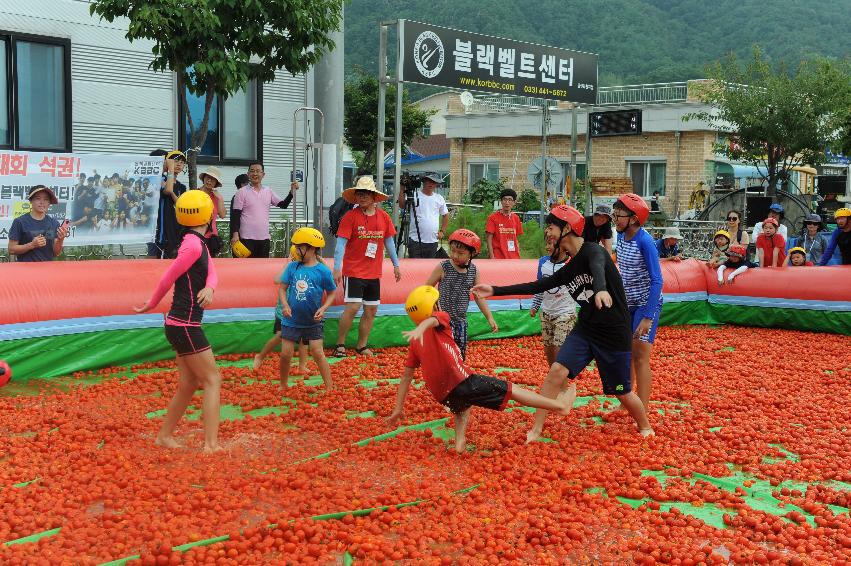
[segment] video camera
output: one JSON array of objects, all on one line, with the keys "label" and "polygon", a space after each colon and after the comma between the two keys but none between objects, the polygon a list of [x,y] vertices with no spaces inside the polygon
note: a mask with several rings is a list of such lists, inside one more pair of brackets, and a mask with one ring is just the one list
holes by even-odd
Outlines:
[{"label": "video camera", "polygon": [[422,177],[419,175],[411,175],[408,171],[403,171],[400,177],[400,185],[406,196],[406,198],[411,198],[415,195],[415,191],[422,186]]}]

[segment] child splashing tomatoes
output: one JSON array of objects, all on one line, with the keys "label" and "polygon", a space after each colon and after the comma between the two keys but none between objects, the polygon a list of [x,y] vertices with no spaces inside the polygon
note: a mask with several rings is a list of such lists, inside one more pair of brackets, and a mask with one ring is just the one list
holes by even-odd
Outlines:
[{"label": "child splashing tomatoes", "polygon": [[554,411],[565,416],[570,410],[570,405],[566,399],[551,399],[493,377],[474,374],[463,362],[460,351],[453,338],[449,316],[446,312],[438,311],[439,291],[431,286],[421,286],[412,291],[406,300],[406,313],[417,326],[414,330],[402,333],[409,342],[408,354],[403,375],[400,381],[393,413],[387,418],[388,424],[395,425],[404,417],[403,406],[416,368],[421,366],[426,387],[437,401],[448,408],[455,418],[455,450],[461,454],[466,450],[466,431],[471,406],[477,406],[499,411],[504,409],[510,399],[527,406]]},{"label": "child splashing tomatoes", "polygon": [[[479,236],[470,230],[459,228],[449,236],[450,258],[437,265],[427,280],[426,285],[438,288],[440,294],[439,309],[449,315],[454,339],[461,352],[462,359],[466,359],[468,336],[467,310],[469,306],[471,288],[479,282],[479,275],[476,266],[471,262],[480,252],[481,244]],[[475,297],[476,303],[489,324],[493,332],[497,332],[498,328],[485,299]]]},{"label": "child splashing tomatoes", "polygon": [[156,307],[167,291],[174,285],[172,306],[165,318],[165,334],[175,351],[179,375],[178,389],[168,406],[166,415],[156,439],[156,444],[170,448],[181,447],[172,434],[199,386],[204,390],[202,407],[205,453],[221,450],[218,440],[221,378],[210,346],[201,327],[204,309],[211,304],[217,281],[216,271],[205,244],[204,237],[213,214],[213,202],[207,194],[199,190],[190,190],[180,196],[175,204],[177,222],[186,228],[175,260],[162,276],[150,299],[142,307],[133,307],[137,313],[143,313]]},{"label": "child splashing tomatoes", "polygon": [[[564,205],[555,206],[546,219],[546,237],[555,239],[555,244],[571,258],[570,262],[550,276],[533,282],[497,287],[478,285],[472,289],[474,293],[484,297],[506,295],[521,295],[538,293],[564,285],[580,307],[577,323],[561,347],[541,388],[542,396],[554,398],[570,379],[567,391],[568,400],[571,406],[576,396],[575,379],[592,360],[596,361],[605,394],[616,396],[637,424],[640,433],[646,437],[653,434],[642,402],[632,390],[630,371],[632,350],[632,323],[622,282],[616,267],[603,247],[582,238],[585,219],[575,208]],[[542,433],[547,413],[539,409],[536,413],[534,426],[527,434],[527,443],[537,440]]]}]

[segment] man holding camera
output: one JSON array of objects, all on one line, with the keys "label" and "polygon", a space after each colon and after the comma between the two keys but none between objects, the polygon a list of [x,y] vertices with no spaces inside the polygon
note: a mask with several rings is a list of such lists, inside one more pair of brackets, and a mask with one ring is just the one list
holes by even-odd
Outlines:
[{"label": "man holding camera", "polygon": [[[397,201],[400,208],[404,210],[407,204],[413,212],[409,224],[407,246],[409,258],[434,258],[437,252],[440,240],[444,238],[449,219],[448,211],[445,199],[434,191],[443,179],[436,173],[426,173],[421,178],[422,188],[416,191],[416,185],[409,186],[403,185]],[[414,203],[408,203],[408,198],[414,198]]]}]

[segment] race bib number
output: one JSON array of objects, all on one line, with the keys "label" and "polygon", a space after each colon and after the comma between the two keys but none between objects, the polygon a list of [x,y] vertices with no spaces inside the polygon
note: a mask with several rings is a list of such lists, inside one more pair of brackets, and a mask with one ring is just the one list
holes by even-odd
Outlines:
[{"label": "race bib number", "polygon": [[510,239],[508,240],[507,241],[507,248],[509,252],[515,252],[516,250],[515,241]]},{"label": "race bib number", "polygon": [[375,242],[369,242],[366,247],[365,256],[371,258],[375,258],[378,250],[378,244]]}]

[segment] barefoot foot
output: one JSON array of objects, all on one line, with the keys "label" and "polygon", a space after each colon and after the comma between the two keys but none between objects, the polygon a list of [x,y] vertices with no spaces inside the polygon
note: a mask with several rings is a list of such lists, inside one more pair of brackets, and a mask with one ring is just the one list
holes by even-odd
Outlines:
[{"label": "barefoot foot", "polygon": [[527,432],[525,445],[538,440],[541,436],[541,431],[536,430],[532,429]]},{"label": "barefoot foot", "polygon": [[558,415],[567,416],[572,409],[574,398],[569,389],[568,390],[564,390],[557,395],[557,400],[561,406],[560,410],[555,411]]},{"label": "barefoot foot", "polygon": [[258,354],[254,356],[254,358],[252,366],[253,371],[258,371],[262,364],[263,358],[258,352]]},{"label": "barefoot foot", "polygon": [[155,441],[155,444],[161,446],[168,448],[180,448],[183,446],[177,442],[172,436],[164,437],[160,437],[158,436]]},{"label": "barefoot foot", "polygon": [[644,437],[648,437],[655,436],[655,434],[652,428],[646,428],[648,429],[643,429],[639,430],[640,434]]},{"label": "barefoot foot", "polygon": [[212,453],[222,451],[225,449],[220,445],[218,444],[211,445],[205,443],[203,451],[205,452],[203,453]]},{"label": "barefoot foot", "polygon": [[466,441],[465,437],[457,438],[456,436],[455,446],[455,450],[457,453],[462,454],[466,452]]}]

